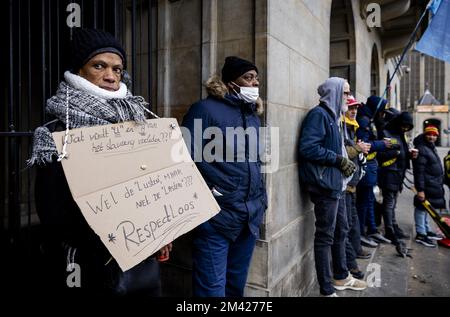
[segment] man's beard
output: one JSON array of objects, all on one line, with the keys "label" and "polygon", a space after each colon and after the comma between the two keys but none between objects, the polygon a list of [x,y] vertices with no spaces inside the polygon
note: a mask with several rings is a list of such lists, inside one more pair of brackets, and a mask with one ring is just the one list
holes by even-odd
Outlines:
[{"label": "man's beard", "polygon": [[348,106],[346,102],[347,101],[344,101],[342,107],[341,106],[341,111],[344,113],[348,111]]}]

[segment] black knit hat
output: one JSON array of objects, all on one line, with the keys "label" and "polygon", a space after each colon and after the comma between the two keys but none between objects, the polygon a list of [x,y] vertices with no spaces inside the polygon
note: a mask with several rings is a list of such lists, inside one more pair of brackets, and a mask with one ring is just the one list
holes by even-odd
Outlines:
[{"label": "black knit hat", "polygon": [[72,53],[72,72],[77,73],[90,59],[96,55],[108,52],[118,54],[121,58],[125,70],[126,67],[126,55],[124,50],[116,38],[109,33],[101,30],[93,29],[79,29],[74,32],[71,45]]},{"label": "black knit hat", "polygon": [[222,69],[222,82],[227,83],[234,80],[251,70],[255,70],[258,74],[258,68],[252,63],[248,61],[235,56],[230,56],[225,58],[225,63]]}]

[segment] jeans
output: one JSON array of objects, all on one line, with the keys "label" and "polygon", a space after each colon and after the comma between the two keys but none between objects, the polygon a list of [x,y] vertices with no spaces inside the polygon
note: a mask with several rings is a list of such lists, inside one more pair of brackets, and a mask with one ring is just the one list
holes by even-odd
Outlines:
[{"label": "jeans", "polygon": [[361,251],[360,234],[360,228],[358,216],[355,204],[356,204],[356,193],[346,192],[345,196],[346,204],[347,216],[348,226],[349,230],[348,235],[346,242],[346,251],[347,265],[348,269],[358,269],[356,258],[357,254]]},{"label": "jeans", "polygon": [[395,210],[397,202],[398,192],[384,189],[382,190],[383,198],[383,208],[382,206],[383,217],[385,228],[385,232],[392,230],[391,232],[394,232],[394,226],[397,225],[395,214]]},{"label": "jeans", "polygon": [[375,222],[374,207],[375,201],[375,197],[373,191],[373,186],[366,186],[359,185],[357,188],[357,196],[356,205],[358,213],[360,228],[360,234],[365,236],[366,232],[365,228],[366,224],[368,228],[367,233],[369,234],[377,232],[377,227]]},{"label": "jeans", "polygon": [[235,241],[231,241],[214,229],[214,227],[207,221],[196,228],[193,243],[193,295],[197,297],[241,297],[243,296],[252,254],[257,240],[246,226]]},{"label": "jeans", "polygon": [[426,235],[428,234],[426,233],[431,231],[429,224],[427,211],[422,209],[416,208],[415,209],[414,216],[415,220],[415,224],[416,232],[417,234]]},{"label": "jeans", "polygon": [[347,278],[348,274],[345,243],[347,238],[348,228],[347,217],[345,203],[345,197],[337,198],[326,197],[310,192],[311,200],[314,204],[314,209],[316,220],[315,226],[316,228],[314,245],[315,264],[321,295],[332,295],[335,291],[332,282],[331,269],[330,264],[332,261],[333,267],[334,279],[340,280]]}]

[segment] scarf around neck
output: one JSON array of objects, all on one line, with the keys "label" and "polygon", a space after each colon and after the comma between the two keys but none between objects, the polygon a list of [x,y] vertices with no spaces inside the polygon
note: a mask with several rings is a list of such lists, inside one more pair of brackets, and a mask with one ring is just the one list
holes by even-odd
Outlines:
[{"label": "scarf around neck", "polygon": [[[122,82],[119,90],[112,92],[102,89],[79,76],[66,71],[65,76],[65,81],[61,82],[57,90],[56,95],[47,100],[46,112],[60,121],[70,128],[77,128],[109,124],[128,121],[134,121],[138,123],[145,123],[148,104],[142,96],[134,96],[127,90],[125,85]],[[43,164],[52,162],[53,158],[58,155],[56,146],[50,131],[45,125],[36,129],[33,138],[33,143],[32,156],[27,162],[28,166],[32,166],[36,164]],[[68,122],[66,122],[67,108],[68,106]]]},{"label": "scarf around neck", "polygon": [[359,127],[359,125],[356,119],[351,119],[344,115],[344,119],[346,124],[348,125],[346,126],[351,126],[355,132],[356,132],[356,131]]}]

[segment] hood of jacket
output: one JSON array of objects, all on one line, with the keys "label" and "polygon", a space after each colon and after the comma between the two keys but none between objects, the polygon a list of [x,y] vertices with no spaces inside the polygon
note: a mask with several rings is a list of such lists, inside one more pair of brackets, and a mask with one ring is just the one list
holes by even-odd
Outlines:
[{"label": "hood of jacket", "polygon": [[413,143],[415,147],[423,146],[427,143],[425,143],[425,136],[423,133],[419,135],[415,138],[414,139]]},{"label": "hood of jacket", "polygon": [[[228,90],[224,82],[217,76],[213,76],[206,81],[205,85],[204,85],[209,96],[211,96],[218,99],[225,99],[226,95],[228,94]],[[258,98],[256,102],[256,109],[255,111],[257,115],[260,115],[264,113],[264,106],[263,102],[261,98]]]},{"label": "hood of jacket", "polygon": [[334,115],[336,122],[340,120],[342,110],[343,100],[343,93],[344,85],[346,81],[342,78],[336,77],[329,78],[323,83],[318,87],[318,93],[320,96],[320,100],[321,104],[325,105]]},{"label": "hood of jacket", "polygon": [[402,126],[409,126],[411,131],[413,127],[413,120],[412,115],[408,112],[404,111],[394,117],[386,126],[386,130],[396,132],[405,132],[401,130]]},{"label": "hood of jacket", "polygon": [[[377,112],[386,107],[387,101],[386,99],[383,99],[377,96],[370,96],[367,100],[367,102],[360,108],[358,112],[358,116],[366,116],[372,119],[374,118]],[[377,108],[377,107],[379,103],[381,99],[381,104],[379,108]]]},{"label": "hood of jacket", "polygon": [[425,134],[423,133],[419,135],[414,139],[413,143],[415,147],[427,146],[433,149],[435,148],[435,147],[434,143],[428,142],[426,141]]}]

